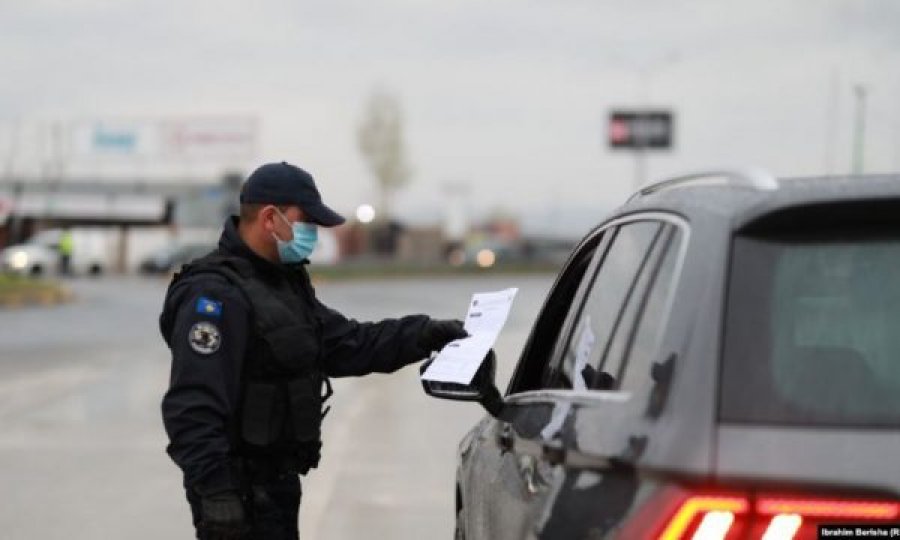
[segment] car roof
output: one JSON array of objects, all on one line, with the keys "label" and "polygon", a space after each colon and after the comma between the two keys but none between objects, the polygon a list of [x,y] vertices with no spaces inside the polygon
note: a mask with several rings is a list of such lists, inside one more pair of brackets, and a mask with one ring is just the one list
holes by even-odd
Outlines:
[{"label": "car roof", "polygon": [[897,199],[900,203],[900,174],[872,174],[864,175],[805,177],[778,179],[776,189],[763,189],[727,183],[721,184],[686,183],[666,188],[644,195],[637,194],[613,213],[614,218],[637,212],[658,211],[677,213],[690,221],[712,221],[735,230],[760,216],[785,208],[859,201],[869,201]]}]

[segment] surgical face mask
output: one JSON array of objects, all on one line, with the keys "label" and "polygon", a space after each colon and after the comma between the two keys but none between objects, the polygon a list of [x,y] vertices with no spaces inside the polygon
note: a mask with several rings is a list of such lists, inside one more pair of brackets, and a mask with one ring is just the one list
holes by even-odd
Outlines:
[{"label": "surgical face mask", "polygon": [[315,248],[317,241],[317,226],[313,224],[301,222],[291,223],[288,220],[279,210],[278,214],[292,229],[293,235],[293,239],[289,241],[285,241],[278,238],[273,231],[273,236],[277,243],[279,257],[282,263],[298,263],[308,258]]}]

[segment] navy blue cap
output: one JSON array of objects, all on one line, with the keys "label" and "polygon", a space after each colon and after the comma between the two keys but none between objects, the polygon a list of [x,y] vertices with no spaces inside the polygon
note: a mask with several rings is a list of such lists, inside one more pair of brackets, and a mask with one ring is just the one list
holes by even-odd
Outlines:
[{"label": "navy blue cap", "polygon": [[304,170],[286,162],[263,164],[249,176],[242,189],[239,203],[256,204],[293,205],[299,206],[309,217],[312,222],[328,227],[339,225],[346,221],[343,217],[322,203],[320,194],[316,187],[312,176]]}]

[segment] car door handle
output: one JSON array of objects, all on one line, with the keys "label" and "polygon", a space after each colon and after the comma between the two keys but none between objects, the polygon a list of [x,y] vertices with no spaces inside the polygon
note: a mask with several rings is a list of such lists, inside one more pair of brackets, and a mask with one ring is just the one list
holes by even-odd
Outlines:
[{"label": "car door handle", "polygon": [[501,450],[507,452],[512,450],[513,446],[513,435],[511,426],[508,424],[503,424],[498,431],[497,442]]},{"label": "car door handle", "polygon": [[642,456],[646,449],[648,442],[648,437],[644,435],[638,436],[633,435],[628,438],[626,447],[620,455],[619,458],[624,461],[629,462],[635,462]]}]

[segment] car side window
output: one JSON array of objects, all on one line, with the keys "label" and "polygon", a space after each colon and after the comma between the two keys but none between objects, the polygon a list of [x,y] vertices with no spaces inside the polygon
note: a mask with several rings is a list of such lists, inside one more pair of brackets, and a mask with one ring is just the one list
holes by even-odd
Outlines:
[{"label": "car side window", "polygon": [[595,253],[602,251],[608,239],[607,232],[597,232],[586,240],[578,249],[569,262],[561,272],[536,321],[506,393],[511,394],[543,388],[547,386],[545,376],[554,346],[562,332],[567,313],[575,298],[579,297],[580,285],[586,277],[592,275],[596,265]]},{"label": "car side window", "polygon": [[653,388],[659,383],[668,383],[666,371],[671,369],[671,365],[667,365],[668,359],[661,357],[659,346],[663,331],[669,315],[669,304],[677,282],[677,272],[679,268],[682,251],[683,236],[679,229],[674,229],[666,243],[661,262],[655,270],[650,289],[642,303],[640,320],[630,338],[628,358],[620,390],[633,393],[631,402],[643,410],[648,408]]},{"label": "car side window", "polygon": [[643,263],[616,324],[612,338],[598,365],[589,364],[594,369],[593,378],[585,381],[586,387],[601,390],[615,390],[621,387],[624,373],[637,322],[641,315],[645,300],[651,288],[653,280],[660,256],[664,250],[669,230],[665,228],[660,231],[649,249],[647,258]]},{"label": "car side window", "polygon": [[602,261],[585,298],[579,314],[575,319],[561,359],[560,379],[555,386],[579,389],[611,389],[618,386],[618,379],[625,351],[618,337],[629,332],[637,312],[631,306],[638,303],[634,300],[642,296],[648,282],[647,275],[662,227],[658,221],[637,221],[620,226],[618,231]]}]

